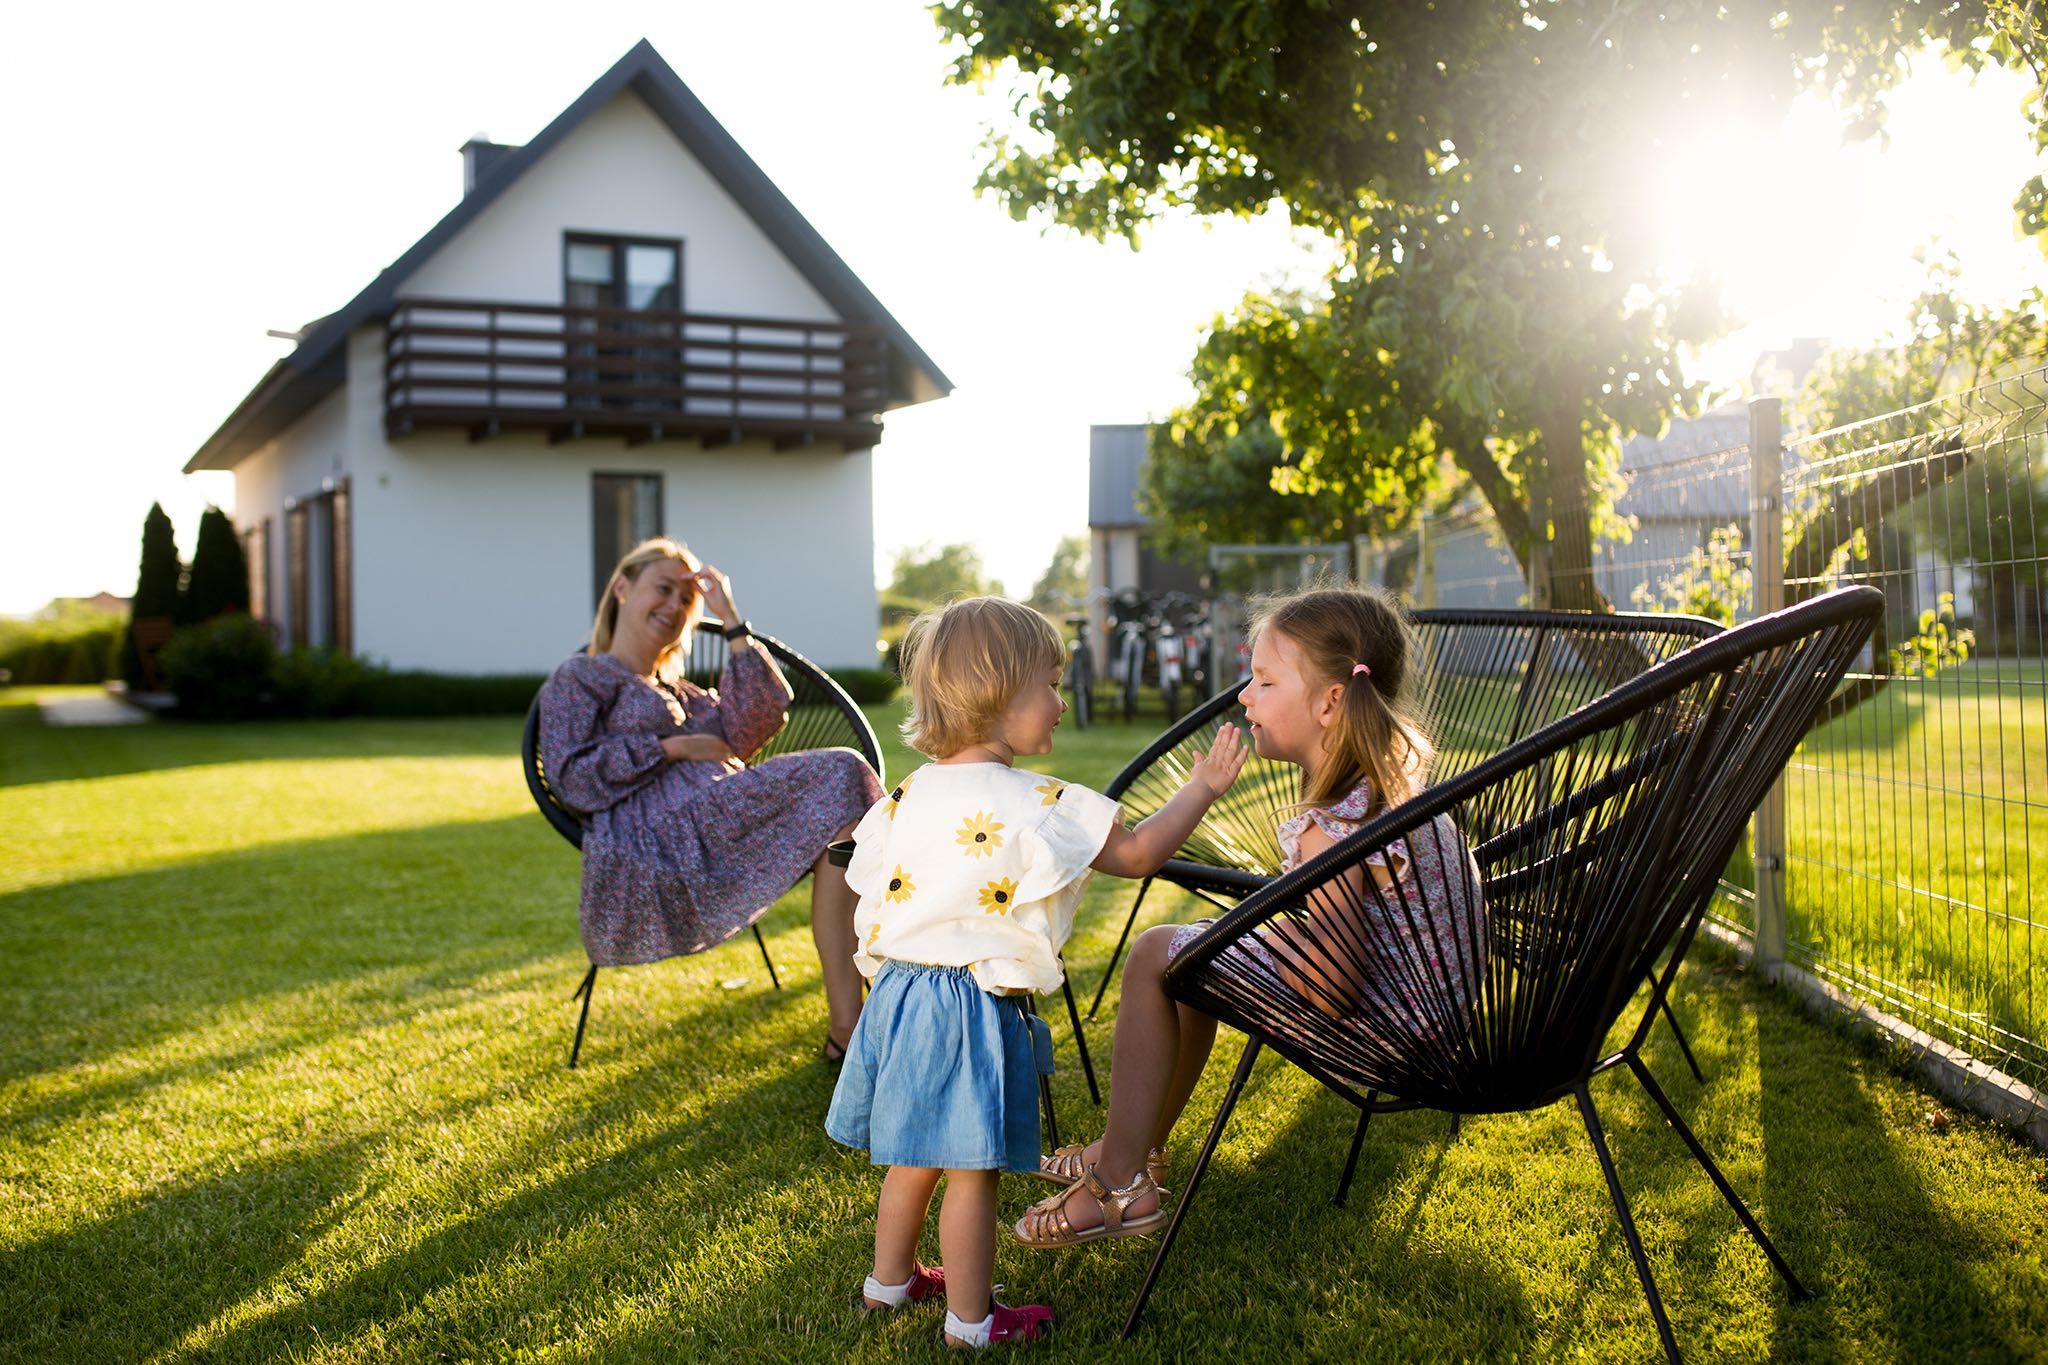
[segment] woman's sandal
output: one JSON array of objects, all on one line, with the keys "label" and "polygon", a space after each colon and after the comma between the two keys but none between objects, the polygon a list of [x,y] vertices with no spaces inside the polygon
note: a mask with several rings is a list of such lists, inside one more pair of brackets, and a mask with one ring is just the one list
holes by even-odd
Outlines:
[{"label": "woman's sandal", "polygon": [[[1081,1180],[1088,1169],[1085,1154],[1087,1144],[1077,1143],[1061,1146],[1049,1154],[1041,1155],[1037,1170],[1026,1173],[1065,1188]],[[1145,1171],[1160,1188],[1162,1196],[1168,1193],[1164,1183],[1168,1177],[1168,1157],[1164,1148],[1154,1147],[1146,1154]]]},{"label": "woman's sandal", "polygon": [[[901,1302],[891,1303],[870,1297],[864,1284],[862,1296],[862,1307],[867,1313],[887,1312],[910,1303],[915,1303],[943,1295],[945,1279],[944,1267],[927,1267],[914,1260],[912,1277],[903,1290],[905,1297]],[[897,1287],[886,1286],[893,1292]]]},{"label": "woman's sandal", "polygon": [[[1168,1218],[1163,1195],[1149,1172],[1140,1171],[1128,1186],[1114,1190],[1108,1188],[1091,1165],[1073,1186],[1032,1206],[1012,1228],[1018,1242],[1037,1249],[1075,1246],[1098,1240],[1146,1234],[1157,1230]],[[1103,1217],[1101,1226],[1077,1230],[1067,1216],[1066,1204],[1074,1191],[1085,1186],[1096,1199]],[[1126,1219],[1124,1212],[1130,1204],[1149,1193],[1160,1195],[1160,1207],[1148,1214]]]}]

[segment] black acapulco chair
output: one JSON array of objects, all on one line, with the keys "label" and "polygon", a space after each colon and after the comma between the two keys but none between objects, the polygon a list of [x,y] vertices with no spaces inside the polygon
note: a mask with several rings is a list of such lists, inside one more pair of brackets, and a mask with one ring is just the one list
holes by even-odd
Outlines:
[{"label": "black acapulco chair", "polygon": [[[776,755],[823,748],[844,747],[859,753],[880,776],[884,768],[877,738],[858,706],[830,675],[780,640],[757,633],[754,637],[768,650],[793,693],[783,728],[746,760],[751,764]],[[585,828],[581,820],[558,801],[548,784],[544,762],[538,750],[539,695],[527,712],[522,739],[522,768],[533,799],[552,827],[580,852]],[[709,628],[693,632],[685,676],[704,687],[714,686],[726,662],[728,646],[722,635]],[[569,1063],[572,1070],[578,1063],[598,968],[593,963],[570,1001],[582,1001]],[[750,926],[775,990],[782,987],[756,922]]]},{"label": "black acapulco chair", "polygon": [[[1169,995],[1248,1033],[1248,1044],[1123,1330],[1134,1330],[1259,1051],[1270,1046],[1361,1111],[1342,1185],[1348,1186],[1372,1114],[1423,1107],[1472,1114],[1529,1110],[1574,1099],[1596,1155],[1667,1356],[1679,1351],[1612,1162],[1589,1088],[1595,1076],[1626,1067],[1654,1102],[1798,1300],[1810,1296],[1658,1085],[1641,1056],[1644,1041],[1748,820],[1867,640],[1884,607],[1875,589],[1841,589],[1720,634],[1404,804],[1230,910],[1176,956],[1164,976]],[[1342,876],[1385,849],[1436,851],[1461,883],[1476,869],[1484,897]],[[1299,994],[1241,941],[1285,918],[1292,936],[1259,935],[1272,963],[1291,973],[1320,969]],[[1355,1001],[1321,983],[1346,973],[1369,984]],[[1364,915],[1408,926],[1408,933],[1361,932]],[[1641,1001],[1621,1045],[1609,1048],[1610,1032]]]},{"label": "black acapulco chair", "polygon": [[[1662,614],[1505,610],[1427,609],[1411,613],[1419,656],[1417,689],[1437,732],[1440,750],[1432,780],[1445,781],[1662,661],[1720,632],[1720,625],[1705,618]],[[1251,754],[1231,791],[1213,805],[1176,855],[1155,875],[1223,909],[1269,884],[1281,869],[1276,829],[1299,802],[1300,769]],[[1221,723],[1246,724],[1235,683],[1188,714],[1141,751],[1104,790],[1136,819],[1158,810],[1185,782],[1196,757]],[[1127,944],[1153,877],[1141,883],[1086,1017],[1093,1020]],[[1690,1069],[1703,1079],[1686,1039],[1666,1006],[1665,1015]]]}]

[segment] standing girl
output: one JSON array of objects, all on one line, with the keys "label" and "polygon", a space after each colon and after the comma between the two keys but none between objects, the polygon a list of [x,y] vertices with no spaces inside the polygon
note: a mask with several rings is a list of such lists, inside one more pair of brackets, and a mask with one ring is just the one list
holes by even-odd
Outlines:
[{"label": "standing girl", "polygon": [[[909,744],[935,759],[902,781],[861,820],[847,880],[857,894],[855,965],[875,982],[851,1042],[827,1120],[827,1133],[887,1168],[878,1204],[873,1270],[863,1289],[867,1308],[883,1309],[945,1293],[945,1339],[963,1347],[1037,1338],[1052,1324],[1049,1308],[997,1306],[992,1296],[998,1174],[1038,1170],[1037,1077],[1050,1068],[1050,1039],[1043,1023],[1024,1009],[1026,993],[1057,990],[1063,977],[1060,954],[1091,867],[1125,877],[1150,876],[1176,850],[1245,762],[1237,731],[1226,726],[1168,805],[1131,830],[1119,825],[1117,804],[1087,789],[1012,767],[1017,754],[1047,754],[1065,704],[1059,693],[1065,650],[1058,632],[1037,612],[1005,599],[975,597],[917,618],[905,636],[904,661],[913,703],[904,731]],[[914,1256],[940,1178],[947,1183],[938,1226],[945,1269],[922,1267]],[[1156,1194],[1142,1170],[1121,1194],[1132,1200]]]},{"label": "standing girl", "polygon": [[[1301,865],[1420,790],[1435,753],[1413,698],[1411,632],[1401,609],[1382,593],[1355,588],[1315,589],[1267,602],[1254,616],[1250,676],[1240,695],[1259,755],[1301,766],[1301,807],[1277,829],[1284,871]],[[1166,1141],[1202,1073],[1213,1042],[1216,1021],[1166,995],[1166,965],[1204,928],[1205,923],[1158,926],[1140,935],[1126,966],[1112,1054],[1112,1091],[1105,1134],[1094,1143],[1064,1147],[1042,1159],[1036,1174],[1065,1188],[1029,1210],[1014,1231],[1027,1246],[1057,1247],[1153,1230],[1161,1218],[1156,1183],[1166,1176]],[[1354,883],[1344,890],[1310,895],[1304,922],[1281,916],[1224,952],[1255,958],[1238,969],[1273,975],[1323,1013],[1344,1018],[1369,988],[1380,999],[1398,996],[1420,1015],[1431,1008],[1396,980],[1367,980],[1357,953],[1334,957],[1319,945],[1376,936],[1400,949],[1377,955],[1380,961],[1436,964],[1431,977],[1469,985],[1478,978],[1479,875],[1465,841],[1447,816],[1437,816],[1431,837],[1421,835],[1343,875]],[[1121,1186],[1142,1169],[1156,1186],[1137,1199],[1123,1198]],[[1364,894],[1367,874],[1384,887],[1417,886],[1422,893],[1392,897]],[[1389,904],[1426,907],[1427,927],[1382,908]],[[1461,960],[1444,965],[1442,944]],[[1267,941],[1284,942],[1287,952],[1271,953]]]}]

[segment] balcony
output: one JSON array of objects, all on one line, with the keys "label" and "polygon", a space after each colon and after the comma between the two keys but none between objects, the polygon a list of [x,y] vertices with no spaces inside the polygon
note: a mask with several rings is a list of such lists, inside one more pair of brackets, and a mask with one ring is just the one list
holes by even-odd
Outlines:
[{"label": "balcony", "polygon": [[876,326],[669,312],[413,298],[396,300],[386,331],[385,429],[392,440],[421,429],[460,429],[474,441],[513,431],[539,431],[553,443],[585,436],[622,436],[630,446],[660,440],[696,440],[707,446],[766,438],[777,450],[828,442],[849,450],[870,447],[881,438],[880,415],[888,401],[888,344]]}]

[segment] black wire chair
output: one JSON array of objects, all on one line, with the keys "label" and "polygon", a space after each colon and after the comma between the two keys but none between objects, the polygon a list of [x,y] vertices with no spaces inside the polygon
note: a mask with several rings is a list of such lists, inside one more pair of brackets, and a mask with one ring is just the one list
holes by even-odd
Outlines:
[{"label": "black wire chair", "polygon": [[[1418,689],[1436,728],[1440,750],[1433,781],[1453,777],[1632,677],[1719,632],[1719,625],[1703,618],[1663,614],[1498,610],[1428,609],[1412,613],[1419,655]],[[1223,909],[1269,884],[1281,869],[1276,829],[1299,802],[1300,769],[1251,754],[1235,785],[1206,815],[1177,854],[1155,875]],[[1181,719],[1138,754],[1104,790],[1139,819],[1163,806],[1186,781],[1197,751],[1206,749],[1219,723],[1245,724],[1235,684]],[[1154,878],[1141,884],[1086,1017],[1094,1019]],[[1704,1079],[1669,1007],[1665,1015],[1694,1076]]]},{"label": "black wire chair", "polygon": [[[814,663],[772,636],[754,635],[769,652],[793,693],[783,729],[747,759],[751,764],[781,754],[842,746],[860,753],[880,777],[884,770],[878,740],[860,709],[838,683]],[[539,695],[527,712],[522,739],[522,767],[530,793],[549,824],[580,852],[585,828],[581,820],[558,801],[548,784],[544,761],[538,749]],[[715,685],[728,657],[728,646],[723,636],[711,628],[693,631],[685,674],[691,681],[708,688]],[[569,1065],[573,1070],[578,1064],[598,967],[593,963],[570,1001],[582,1000]],[[756,922],[750,926],[774,988],[781,989],[778,976]]]},{"label": "black wire chair", "polygon": [[[1874,588],[1841,589],[1712,638],[1393,810],[1227,912],[1175,957],[1164,977],[1169,995],[1246,1032],[1250,1040],[1123,1330],[1133,1331],[1259,1052],[1269,1046],[1361,1111],[1338,1196],[1347,1188],[1372,1114],[1418,1107],[1473,1114],[1530,1110],[1573,1097],[1592,1144],[1668,1357],[1679,1357],[1588,1089],[1593,1077],[1622,1066],[1637,1078],[1798,1300],[1810,1297],[1655,1081],[1641,1056],[1643,1043],[1748,820],[1867,640],[1884,607]],[[1449,868],[1446,878],[1382,883],[1365,865],[1376,854]],[[1647,996],[1619,1048],[1608,1037],[1647,986]]]}]

